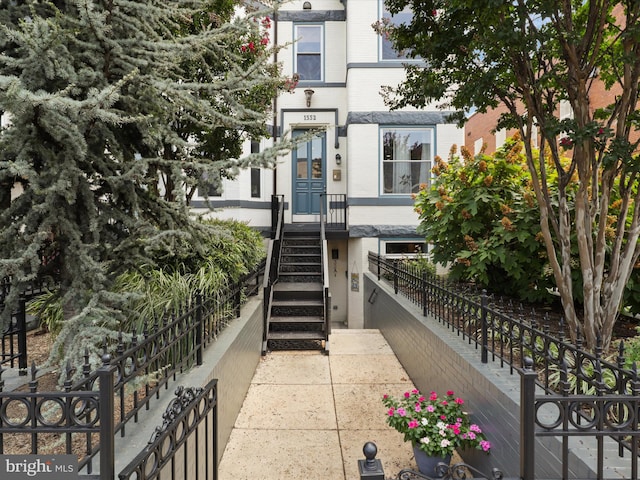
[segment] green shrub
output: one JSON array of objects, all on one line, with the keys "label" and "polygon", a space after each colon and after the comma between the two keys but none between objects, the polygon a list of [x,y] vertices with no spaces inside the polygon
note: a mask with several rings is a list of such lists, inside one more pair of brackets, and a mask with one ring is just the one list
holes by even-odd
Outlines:
[{"label": "green shrub", "polygon": [[552,301],[547,289],[554,286],[547,268],[546,250],[540,234],[538,210],[534,194],[529,185],[529,176],[522,150],[522,144],[516,139],[511,139],[491,157],[482,153],[474,157],[463,148],[461,158],[453,148],[447,163],[436,157],[433,171],[436,176],[431,188],[423,187],[416,197],[415,208],[421,219],[419,231],[425,235],[427,242],[433,245],[432,254],[433,261],[449,267],[449,277],[455,281],[472,281],[486,289],[514,296],[527,301]]}]

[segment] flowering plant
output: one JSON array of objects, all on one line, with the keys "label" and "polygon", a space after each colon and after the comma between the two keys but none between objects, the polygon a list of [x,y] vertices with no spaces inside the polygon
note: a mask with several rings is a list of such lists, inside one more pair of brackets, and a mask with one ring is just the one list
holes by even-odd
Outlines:
[{"label": "flowering plant", "polygon": [[488,452],[491,446],[478,425],[471,423],[467,415],[462,409],[464,402],[461,398],[455,397],[453,391],[448,391],[445,398],[441,398],[433,391],[427,398],[416,389],[404,393],[401,397],[395,398],[385,394],[382,401],[387,408],[387,423],[398,431],[404,434],[404,440],[409,441],[430,456],[444,457],[451,454],[459,447],[470,447]]}]

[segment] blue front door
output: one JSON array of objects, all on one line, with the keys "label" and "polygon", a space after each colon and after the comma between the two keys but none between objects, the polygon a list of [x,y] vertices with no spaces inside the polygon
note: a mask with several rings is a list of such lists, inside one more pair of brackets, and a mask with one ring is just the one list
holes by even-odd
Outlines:
[{"label": "blue front door", "polygon": [[[299,144],[293,153],[293,213],[301,215],[308,214],[320,214],[320,196],[325,190],[325,133],[319,133],[310,140]],[[294,130],[293,134],[294,138],[304,134],[305,130]]]}]

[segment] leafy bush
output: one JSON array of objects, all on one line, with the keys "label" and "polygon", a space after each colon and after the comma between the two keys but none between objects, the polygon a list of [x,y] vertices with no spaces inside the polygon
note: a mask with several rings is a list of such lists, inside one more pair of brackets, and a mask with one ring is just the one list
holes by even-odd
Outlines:
[{"label": "leafy bush", "polygon": [[547,289],[553,286],[551,275],[547,268],[546,252],[540,232],[538,211],[534,194],[529,185],[529,176],[521,150],[523,145],[516,139],[511,139],[491,157],[482,153],[474,157],[466,150],[462,149],[462,159],[453,148],[447,163],[438,157],[433,170],[436,176],[431,188],[424,187],[416,196],[415,208],[421,219],[419,230],[433,246],[432,253],[433,262],[449,266],[451,280],[472,281],[491,291],[499,291],[527,301],[550,301],[551,297]]}]

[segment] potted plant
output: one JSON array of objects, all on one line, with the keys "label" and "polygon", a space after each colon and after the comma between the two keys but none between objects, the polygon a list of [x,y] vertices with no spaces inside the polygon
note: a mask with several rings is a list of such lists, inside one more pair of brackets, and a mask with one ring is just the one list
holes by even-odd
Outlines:
[{"label": "potted plant", "polygon": [[444,398],[438,396],[436,392],[431,392],[429,396],[422,395],[418,390],[414,389],[406,392],[398,398],[385,394],[382,401],[387,408],[387,423],[405,436],[404,440],[412,443],[414,454],[420,472],[429,475],[433,475],[435,471],[435,466],[439,463],[449,464],[453,452],[459,448],[473,448],[489,452],[491,445],[478,425],[471,423],[467,413],[463,411],[464,400],[455,396],[453,391],[448,391]]}]

